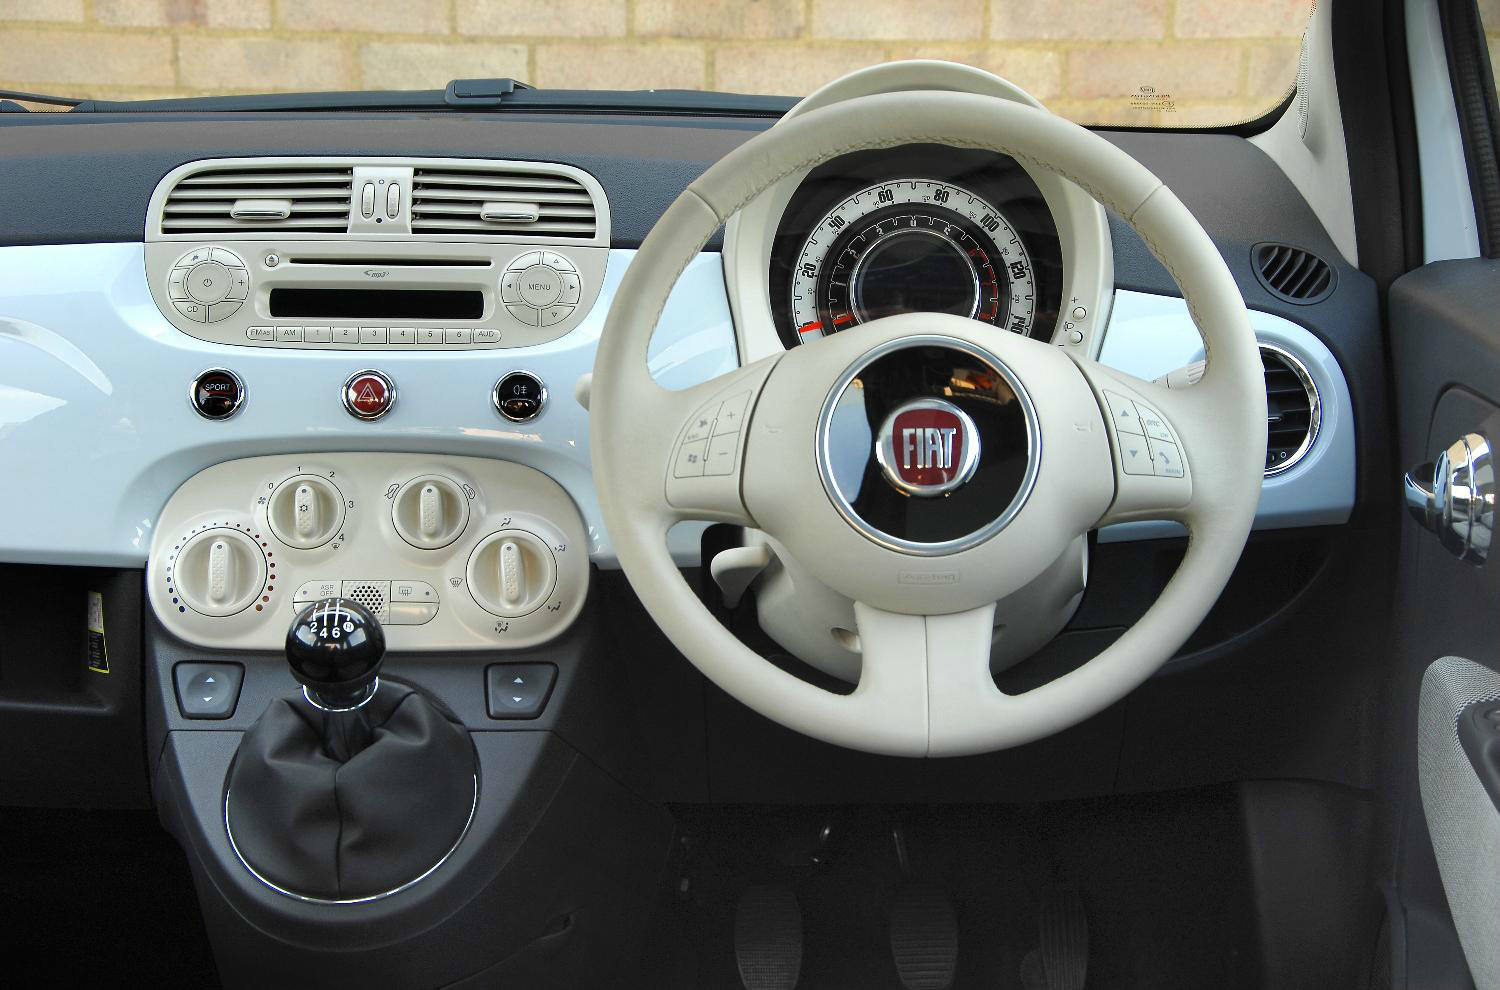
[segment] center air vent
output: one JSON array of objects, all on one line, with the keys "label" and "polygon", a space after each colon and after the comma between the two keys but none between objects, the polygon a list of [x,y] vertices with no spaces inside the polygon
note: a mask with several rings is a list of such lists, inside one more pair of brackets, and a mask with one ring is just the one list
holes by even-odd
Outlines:
[{"label": "center air vent", "polygon": [[561,174],[493,168],[418,168],[414,170],[411,204],[411,230],[415,234],[530,235],[586,240],[594,238],[596,231],[596,209],[588,190],[574,178]]},{"label": "center air vent", "polygon": [[1298,359],[1279,347],[1261,343],[1260,347],[1267,398],[1267,447],[1265,475],[1271,477],[1285,472],[1302,459],[1310,449],[1319,431],[1321,411],[1319,393],[1306,368]]},{"label": "center air vent", "polygon": [[349,228],[352,167],[283,167],[204,169],[182,179],[171,189],[162,208],[161,232],[165,234],[233,234],[263,232],[346,233]]},{"label": "center air vent", "polygon": [[1336,281],[1332,268],[1320,258],[1310,252],[1284,244],[1268,243],[1257,244],[1252,250],[1252,259],[1257,278],[1270,293],[1285,301],[1301,305],[1316,303],[1327,297],[1333,291]]}]

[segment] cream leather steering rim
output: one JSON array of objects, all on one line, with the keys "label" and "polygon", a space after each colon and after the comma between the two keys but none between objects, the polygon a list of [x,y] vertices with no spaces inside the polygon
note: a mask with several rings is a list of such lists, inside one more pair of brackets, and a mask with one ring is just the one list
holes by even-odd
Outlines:
[{"label": "cream leather steering rim", "polygon": [[[949,92],[903,92],[852,99],[785,121],[726,156],[690,185],[661,217],[623,278],[598,347],[590,400],[593,471],[603,515],[625,573],[656,623],[703,673],[742,703],[797,731],[847,748],[911,756],[964,755],[1020,745],[1066,728],[1113,704],[1160,667],[1190,635],[1217,599],[1243,550],[1260,492],[1267,412],[1258,349],[1238,289],[1212,242],[1182,203],[1149,171],[1107,141],[1050,113],[989,97]],[[721,223],[778,179],[847,153],[912,143],[994,150],[1069,179],[1130,223],[1177,282],[1205,342],[1209,366],[1197,386],[1170,391],[1066,354],[1058,348],[951,315],[907,313],[819,340],[677,393],[658,387],[647,370],[647,346],[673,284]],[[998,532],[953,552],[921,553],[887,544],[852,525],[827,486],[825,446],[820,438],[836,387],[874,372],[872,361],[915,335],[944,357],[968,354],[1015,385],[1001,404],[1022,403],[1032,473]],[[786,673],[754,653],[717,622],[686,583],[667,552],[665,533],[686,519],[723,521],[764,530],[822,582],[854,600],[861,654],[861,678],[851,694],[833,694]],[[988,658],[998,605],[1008,621],[1022,621],[1015,603],[1036,601],[1076,543],[1097,526],[1136,519],[1178,519],[1190,532],[1185,558],[1153,607],[1115,643],[1081,667],[1025,694],[1004,695],[991,678]],[[1151,444],[1133,423],[1149,420],[1160,439]]]}]

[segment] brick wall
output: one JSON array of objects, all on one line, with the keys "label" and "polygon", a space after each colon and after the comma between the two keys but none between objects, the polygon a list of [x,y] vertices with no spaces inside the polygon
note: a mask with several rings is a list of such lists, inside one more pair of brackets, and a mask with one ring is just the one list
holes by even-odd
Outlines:
[{"label": "brick wall", "polygon": [[[513,76],[549,88],[684,88],[801,95],[850,69],[895,58],[936,57],[971,63],[1007,76],[1065,115],[1087,122],[1181,125],[1230,122],[1257,116],[1279,100],[1293,79],[1298,42],[1312,0],[543,0],[0,0],[0,87],[99,97],[133,98],[261,91],[439,87],[454,77]],[[1500,0],[1481,0],[1489,24],[1500,28]]]}]

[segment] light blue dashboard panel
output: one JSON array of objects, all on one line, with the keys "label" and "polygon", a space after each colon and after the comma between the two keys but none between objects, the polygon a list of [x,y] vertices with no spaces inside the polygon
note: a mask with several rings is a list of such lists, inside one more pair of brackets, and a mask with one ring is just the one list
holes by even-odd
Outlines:
[{"label": "light blue dashboard panel", "polygon": [[[592,370],[596,344],[615,291],[635,252],[611,250],[600,299],[580,326],[556,341],[522,349],[402,352],[398,349],[299,350],[211,344],[180,333],[161,316],[147,289],[142,244],[0,247],[0,561],[138,567],[146,561],[155,521],[170,494],[194,473],[228,459],[303,451],[406,451],[491,457],[523,463],[551,475],[570,493],[585,520],[595,562],[613,567],[615,556],[602,524],[590,469],[588,416],[573,395],[578,378]],[[688,267],[667,304],[651,349],[653,373],[668,388],[684,388],[731,370],[738,361],[719,254],[705,253]],[[247,399],[237,416],[219,423],[202,419],[188,403],[189,383],[204,369],[220,366],[235,370],[247,384]],[[500,418],[489,401],[496,379],[517,368],[537,373],[550,388],[550,401],[536,421],[520,426]],[[341,407],[341,386],[352,371],[374,367],[393,377],[399,398],[391,412],[375,423],[355,420]],[[686,562],[697,562],[697,530],[679,526],[672,535],[674,555]]]},{"label": "light blue dashboard panel", "polygon": [[[1257,530],[1339,524],[1347,522],[1354,504],[1356,443],[1351,401],[1346,380],[1333,354],[1310,330],[1278,315],[1250,310],[1251,327],[1262,342],[1276,345],[1297,357],[1308,370],[1321,399],[1321,426],[1315,443],[1301,461],[1283,473],[1264,481],[1255,523]],[[1107,366],[1148,381],[1205,358],[1203,342],[1182,298],[1121,290],[1116,293],[1099,360]],[[1110,542],[1184,535],[1183,527],[1171,522],[1139,522],[1107,527],[1100,531],[1100,541]]]}]

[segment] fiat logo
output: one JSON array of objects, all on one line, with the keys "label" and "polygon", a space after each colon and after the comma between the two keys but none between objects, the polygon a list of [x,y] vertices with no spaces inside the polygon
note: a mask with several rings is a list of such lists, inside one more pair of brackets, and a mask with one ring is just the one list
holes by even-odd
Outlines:
[{"label": "fiat logo", "polygon": [[876,458],[888,480],[900,491],[917,496],[938,496],[954,490],[972,477],[979,462],[980,442],[977,428],[971,417],[952,403],[938,399],[918,399],[899,406],[886,418],[876,437]]}]

